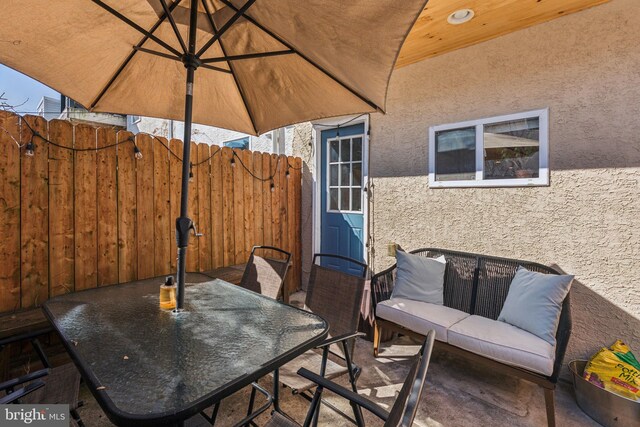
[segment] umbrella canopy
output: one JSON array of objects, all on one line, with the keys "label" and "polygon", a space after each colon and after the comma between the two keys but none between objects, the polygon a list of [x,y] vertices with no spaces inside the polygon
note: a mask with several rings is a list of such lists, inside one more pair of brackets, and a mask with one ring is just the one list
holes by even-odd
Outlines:
[{"label": "umbrella canopy", "polygon": [[[293,123],[327,117],[384,110],[388,81],[403,41],[425,5],[426,0],[225,0],[198,0],[196,50],[202,63],[195,78],[193,116],[194,122],[255,134]],[[39,80],[93,111],[141,115],[183,120],[186,70],[181,60],[188,49],[190,1],[152,0],[4,0],[2,6],[2,24],[0,28],[0,61],[6,65]]]},{"label": "umbrella canopy", "polygon": [[175,221],[178,252],[177,276],[178,280],[177,305],[181,310],[184,300],[186,256],[189,234],[195,227],[188,215],[188,204],[191,127],[193,121],[252,134],[303,121],[341,115],[384,110],[388,82],[401,46],[428,0],[304,0],[4,0],[2,6],[2,24],[0,28],[0,62],[32,77],[72,98],[92,111],[131,114],[185,120],[180,215]]}]

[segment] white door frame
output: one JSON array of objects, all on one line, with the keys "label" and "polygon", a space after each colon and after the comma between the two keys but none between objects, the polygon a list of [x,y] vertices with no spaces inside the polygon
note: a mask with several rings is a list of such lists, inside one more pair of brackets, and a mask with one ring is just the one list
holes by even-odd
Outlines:
[{"label": "white door frame", "polygon": [[363,204],[362,208],[363,220],[363,230],[364,234],[363,243],[363,253],[365,261],[368,263],[369,254],[367,249],[369,238],[368,210],[369,206],[368,174],[369,164],[369,124],[370,120],[368,114],[364,114],[319,120],[312,122],[313,130],[312,134],[314,151],[314,162],[313,189],[312,242],[314,253],[321,253],[321,197],[324,191],[321,187],[322,159],[321,154],[321,132],[327,130],[333,129],[339,127],[345,127],[360,124],[364,124],[363,151]]}]

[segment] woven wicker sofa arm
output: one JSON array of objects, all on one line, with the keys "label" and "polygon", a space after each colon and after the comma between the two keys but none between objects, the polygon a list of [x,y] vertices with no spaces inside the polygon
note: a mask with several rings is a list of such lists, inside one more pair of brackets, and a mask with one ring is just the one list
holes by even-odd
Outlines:
[{"label": "woven wicker sofa arm", "polygon": [[556,334],[556,352],[555,357],[554,370],[550,378],[552,382],[556,382],[559,376],[564,363],[564,359],[572,331],[572,322],[570,306],[570,292],[563,303],[563,306],[559,321],[558,328]]},{"label": "woven wicker sofa arm", "polygon": [[396,265],[394,264],[393,266],[371,277],[371,292],[372,304],[374,311],[378,303],[390,299],[394,286]]}]

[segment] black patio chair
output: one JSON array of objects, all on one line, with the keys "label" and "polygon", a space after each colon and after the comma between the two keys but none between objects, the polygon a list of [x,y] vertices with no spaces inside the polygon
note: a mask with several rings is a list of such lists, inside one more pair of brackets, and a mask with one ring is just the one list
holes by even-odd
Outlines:
[{"label": "black patio chair", "polygon": [[[7,393],[2,397],[0,399],[0,404],[8,404],[21,403],[21,399],[39,389],[44,387],[45,383],[41,380],[32,381],[23,386],[24,382],[17,382],[23,380],[23,376],[0,384],[0,391]],[[22,386],[21,388],[15,389],[16,386]]]},{"label": "black patio chair", "polygon": [[49,329],[34,331],[6,338],[0,340],[0,351],[11,344],[29,340],[33,349],[42,363],[43,368],[19,377],[0,383],[0,391],[4,392],[4,396],[0,397],[0,404],[20,403],[23,398],[41,388],[45,385],[43,378],[50,374],[51,370],[51,366],[47,358],[37,337],[52,331]]},{"label": "black patio chair", "polygon": [[[284,283],[289,266],[291,257],[290,253],[281,249],[271,246],[254,246],[246,266],[241,280],[239,284],[242,287],[264,295],[277,300],[282,300]],[[261,256],[256,255],[256,251],[270,251],[281,256],[284,259],[275,259],[271,257]]]},{"label": "black patio chair", "polygon": [[[298,370],[302,368],[310,369],[327,379],[333,379],[347,374],[353,391],[357,392],[356,382],[361,369],[354,363],[352,358],[356,337],[364,334],[358,332],[360,310],[368,267],[363,263],[347,257],[329,254],[314,254],[305,303],[306,308],[329,322],[329,337],[318,347],[305,353],[274,372],[274,408],[276,412],[282,412],[279,406],[279,383],[291,388],[292,392],[310,400],[312,396],[306,392],[316,386],[310,379],[297,375]],[[362,272],[357,276],[317,264],[317,259],[342,260],[360,268]],[[326,402],[324,403],[359,425],[363,423],[360,410],[354,406],[355,421]]]},{"label": "black patio chair", "polygon": [[[252,291],[266,296],[276,300],[282,300],[284,296],[283,289],[292,254],[277,247],[263,245],[253,247],[239,286]],[[236,425],[255,425],[253,420],[270,406],[272,402],[272,396],[256,383],[253,383],[250,398],[249,407],[245,418]],[[210,415],[203,411],[198,416],[191,419],[186,425],[193,426],[215,424],[221,401],[213,407]],[[267,402],[254,412],[253,408],[257,393],[263,394]],[[276,259],[271,257],[275,254],[279,255],[282,259]],[[256,251],[265,252],[264,256],[257,255]],[[269,251],[271,256],[266,256]]]},{"label": "black patio chair", "polygon": [[[428,367],[432,352],[436,332],[432,329],[428,334],[419,352],[416,356],[410,371],[390,412],[388,412],[377,404],[354,392],[303,368],[297,374],[316,384],[316,390],[303,425],[305,427],[310,426],[317,415],[317,409],[320,405],[322,392],[326,389],[348,400],[352,406],[363,408],[383,420],[385,427],[408,427],[412,426],[424,388]],[[274,412],[270,419],[264,427],[299,427],[299,424],[279,412]]]},{"label": "black patio chair", "polygon": [[71,425],[80,427],[84,425],[77,412],[82,403],[78,398],[81,377],[74,365],[70,363],[56,367],[52,367],[37,337],[48,333],[52,330],[48,328],[7,338],[0,341],[0,349],[10,344],[29,340],[38,358],[42,364],[43,368],[0,384],[0,390],[6,394],[0,398],[0,404],[68,404],[71,417],[70,421]]}]

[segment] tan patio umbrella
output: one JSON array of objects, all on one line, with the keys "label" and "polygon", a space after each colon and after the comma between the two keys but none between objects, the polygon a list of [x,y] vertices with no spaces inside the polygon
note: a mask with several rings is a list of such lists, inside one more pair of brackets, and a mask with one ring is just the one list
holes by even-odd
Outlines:
[{"label": "tan patio umbrella", "polygon": [[34,78],[73,99],[92,111],[140,115],[185,120],[181,208],[176,224],[178,247],[178,307],[183,308],[186,249],[192,222],[187,216],[188,178],[190,158],[191,123],[195,122],[255,134],[293,123],[347,114],[384,111],[388,83],[401,45],[428,0],[63,0],[4,0],[0,8],[0,62]]}]

